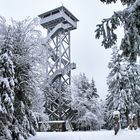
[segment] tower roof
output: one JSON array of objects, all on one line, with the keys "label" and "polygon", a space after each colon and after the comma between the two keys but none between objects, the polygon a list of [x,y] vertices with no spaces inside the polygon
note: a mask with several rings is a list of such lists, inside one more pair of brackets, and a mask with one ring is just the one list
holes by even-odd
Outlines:
[{"label": "tower roof", "polygon": [[79,21],[68,9],[63,6],[62,6],[60,7],[59,7],[49,11],[42,14],[38,15],[40,18],[44,18],[50,16],[52,14],[58,13],[59,11],[64,10],[74,21],[78,22]]}]

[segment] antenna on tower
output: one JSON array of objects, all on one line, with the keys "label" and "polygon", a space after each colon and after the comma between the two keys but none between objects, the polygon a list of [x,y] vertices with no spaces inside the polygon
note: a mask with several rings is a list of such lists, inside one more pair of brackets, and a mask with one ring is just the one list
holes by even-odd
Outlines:
[{"label": "antenna on tower", "polygon": [[64,4],[65,3],[61,2],[61,6],[64,6]]}]

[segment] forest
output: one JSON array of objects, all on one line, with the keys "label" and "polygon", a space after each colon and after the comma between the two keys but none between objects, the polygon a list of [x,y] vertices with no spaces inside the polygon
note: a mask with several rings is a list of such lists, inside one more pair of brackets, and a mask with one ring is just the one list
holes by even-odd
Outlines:
[{"label": "forest", "polygon": [[[76,75],[72,76],[71,84],[66,87],[63,87],[63,91],[61,94],[61,101],[66,106],[63,108],[70,110],[69,118],[71,119],[71,123],[61,127],[62,131],[69,131],[67,127],[71,127],[73,131],[95,131],[103,129],[109,130],[113,130],[114,120],[113,115],[114,111],[119,111],[120,115],[120,128],[122,129],[131,128],[130,121],[136,115],[136,121],[134,129],[140,128],[140,65],[139,61],[140,49],[140,0],[120,0],[122,4],[126,6],[124,10],[116,12],[109,18],[103,19],[100,24],[97,25],[95,31],[97,40],[101,37],[102,41],[101,45],[106,49],[110,48],[112,51],[108,65],[109,72],[106,81],[108,88],[108,93],[105,100],[101,99],[98,93],[98,89],[96,87],[96,82],[94,79],[94,75],[89,79],[84,72]],[[46,37],[43,36],[40,27],[40,18],[27,18],[21,21],[17,21],[12,18],[9,23],[5,17],[0,16],[0,140],[21,140],[28,139],[32,135],[36,135],[36,132],[44,132],[51,131],[52,127],[57,127],[56,125],[52,126],[50,125],[51,119],[47,111],[51,104],[52,101],[51,94],[54,98],[58,96],[59,92],[53,90],[48,80],[46,68],[47,68],[47,55],[48,51],[44,44]],[[124,37],[122,38],[120,46],[116,45],[118,36],[120,36],[114,32],[120,26],[122,26],[124,31]],[[116,0],[99,0],[106,4],[115,3],[118,1]],[[56,98],[55,101],[56,106],[61,103]],[[65,121],[70,121],[65,117]]]}]

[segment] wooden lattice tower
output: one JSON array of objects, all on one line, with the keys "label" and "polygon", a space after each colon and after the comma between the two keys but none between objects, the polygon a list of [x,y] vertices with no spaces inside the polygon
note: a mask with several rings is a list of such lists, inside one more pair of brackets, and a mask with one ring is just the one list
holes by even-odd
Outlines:
[{"label": "wooden lattice tower", "polygon": [[76,68],[76,64],[75,63],[71,63],[70,38],[70,31],[76,29],[78,20],[74,15],[63,6],[60,7],[55,9],[47,12],[40,15],[39,16],[41,19],[41,25],[45,28],[47,29],[48,33],[46,41],[47,52],[47,74],[48,82],[51,87],[48,92],[46,96],[47,97],[47,101],[46,110],[48,114],[51,121],[56,121],[71,119],[72,117],[71,113],[71,109],[67,106],[63,99],[62,93],[67,86],[71,84],[71,70]]}]

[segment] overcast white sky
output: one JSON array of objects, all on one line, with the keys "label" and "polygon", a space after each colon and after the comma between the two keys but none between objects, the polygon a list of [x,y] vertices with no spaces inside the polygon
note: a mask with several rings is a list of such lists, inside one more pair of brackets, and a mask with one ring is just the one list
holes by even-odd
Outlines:
[{"label": "overcast white sky", "polygon": [[[113,13],[113,11],[117,11],[123,8],[120,3],[116,4],[106,5],[101,3],[100,0],[0,0],[0,15],[5,17],[8,18],[13,18],[16,20],[21,20],[26,18],[29,16],[32,18],[49,10],[51,10],[62,5],[62,4],[77,17],[80,21],[78,22],[78,26],[77,30],[72,31],[71,35],[71,39],[72,61],[76,62],[77,64],[77,69],[71,74],[79,74],[80,72],[85,73],[90,80],[93,77],[96,83],[96,86],[99,94],[101,98],[105,98],[107,91],[106,78],[109,72],[107,65],[110,59],[110,55],[111,49],[107,50],[104,49],[101,45],[101,41],[95,39],[95,34],[94,32],[96,28],[96,25],[101,22],[102,19],[105,18],[110,17]],[[124,34],[120,32],[119,30],[119,34]]]}]

